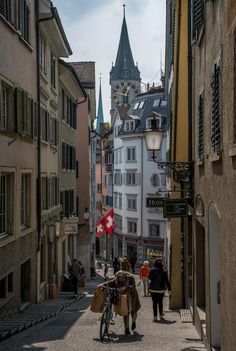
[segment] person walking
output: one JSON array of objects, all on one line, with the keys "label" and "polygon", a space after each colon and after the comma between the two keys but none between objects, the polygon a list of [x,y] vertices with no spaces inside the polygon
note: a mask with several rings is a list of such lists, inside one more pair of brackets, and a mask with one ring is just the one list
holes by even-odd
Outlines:
[{"label": "person walking", "polygon": [[131,273],[131,269],[129,261],[126,255],[121,262],[121,270],[123,270]]},{"label": "person walking", "polygon": [[131,314],[132,322],[131,328],[133,331],[137,328],[136,327],[137,312],[141,307],[137,290],[136,291],[135,280],[132,274],[126,271],[122,270],[121,270],[116,273],[116,274],[115,278],[107,282],[98,285],[97,288],[102,288],[103,286],[110,287],[115,287],[119,289],[120,293],[124,293],[127,294],[128,310],[128,315],[124,316],[123,318],[125,330],[125,335],[131,335],[129,325],[130,316]]},{"label": "person walking", "polygon": [[137,257],[138,256],[134,255],[130,258],[130,263],[133,275],[135,272],[135,266],[137,261]]},{"label": "person walking", "polygon": [[120,269],[120,263],[117,257],[115,257],[113,263],[114,276]]},{"label": "person walking", "polygon": [[149,263],[148,261],[144,261],[143,264],[144,265],[140,268],[139,275],[140,279],[142,280],[144,295],[144,297],[149,296],[151,296],[148,294],[149,280],[148,278],[150,270]]},{"label": "person walking", "polygon": [[160,319],[163,319],[164,314],[163,311],[163,299],[166,288],[169,292],[169,296],[171,293],[171,287],[170,283],[168,279],[167,272],[163,269],[163,265],[161,260],[157,258],[154,262],[154,266],[150,271],[148,277],[150,281],[149,287],[149,291],[151,295],[153,306],[153,317],[154,317],[153,321],[156,322],[157,320],[157,304],[159,308],[159,311]]},{"label": "person walking", "polygon": [[104,279],[107,280],[108,279],[107,275],[108,271],[108,267],[107,263],[105,263],[104,268]]},{"label": "person walking", "polygon": [[74,294],[74,297],[77,297],[78,283],[79,280],[81,276],[80,273],[80,269],[79,265],[77,261],[77,259],[73,259],[73,262],[69,268],[69,272],[71,277]]}]

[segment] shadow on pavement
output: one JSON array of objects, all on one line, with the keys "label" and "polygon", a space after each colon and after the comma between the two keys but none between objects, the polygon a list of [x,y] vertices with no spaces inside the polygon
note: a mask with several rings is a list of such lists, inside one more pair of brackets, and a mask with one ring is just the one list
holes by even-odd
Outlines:
[{"label": "shadow on pavement", "polygon": [[180,350],[182,351],[200,351],[201,349],[206,350],[205,347],[206,346],[202,346],[195,348],[196,347],[184,348]]},{"label": "shadow on pavement", "polygon": [[177,322],[176,320],[172,320],[174,321],[167,320],[163,318],[163,319],[155,321],[154,323],[161,324],[173,324]]},{"label": "shadow on pavement", "polygon": [[132,343],[142,341],[142,340],[144,336],[143,334],[139,334],[138,332],[134,332],[133,334],[129,335],[121,334],[117,334],[111,331],[110,331],[105,339],[101,342],[99,338],[94,338],[93,340],[100,342],[103,344],[107,344],[114,343],[112,344],[128,343]]}]

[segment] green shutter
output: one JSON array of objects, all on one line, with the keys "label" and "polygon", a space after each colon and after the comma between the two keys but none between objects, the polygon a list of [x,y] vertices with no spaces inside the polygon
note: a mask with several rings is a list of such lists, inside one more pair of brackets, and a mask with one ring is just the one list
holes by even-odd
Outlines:
[{"label": "green shutter", "polygon": [[212,91],[212,116],[211,135],[211,139],[212,151],[215,152],[219,151],[221,148],[221,121],[220,100],[220,65],[215,63],[214,67],[214,71],[212,77],[212,81],[211,85]]},{"label": "green shutter", "polygon": [[23,93],[22,89],[18,88],[16,88],[15,91],[15,109],[16,121],[17,131],[19,134],[23,134]]}]

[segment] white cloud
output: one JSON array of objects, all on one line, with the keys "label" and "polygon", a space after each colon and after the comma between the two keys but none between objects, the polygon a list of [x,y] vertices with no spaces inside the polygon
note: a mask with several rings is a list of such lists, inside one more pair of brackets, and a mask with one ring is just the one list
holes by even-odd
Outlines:
[{"label": "white cloud", "polygon": [[[102,86],[104,117],[106,121],[110,121],[110,97],[109,74],[112,64],[115,60],[118,47],[123,17],[123,6],[124,0],[96,0],[97,5],[91,6],[96,1],[88,0],[54,0],[53,3],[57,7],[68,39],[73,51],[73,55],[69,60],[78,61],[96,61],[96,74],[97,92],[99,83],[99,73],[102,72]],[[130,42],[135,63],[137,60],[143,82],[149,82],[156,76],[160,69],[160,55],[162,50],[163,63],[164,61],[164,43],[165,21],[165,0],[126,0],[126,18]],[[69,6],[69,1],[73,2],[73,6]],[[159,74],[156,80],[154,81],[159,81]],[[74,16],[77,12],[78,16]]]}]

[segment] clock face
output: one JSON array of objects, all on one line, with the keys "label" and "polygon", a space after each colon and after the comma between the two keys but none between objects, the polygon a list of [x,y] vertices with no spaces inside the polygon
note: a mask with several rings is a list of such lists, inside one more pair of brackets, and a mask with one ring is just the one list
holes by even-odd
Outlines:
[{"label": "clock face", "polygon": [[112,92],[112,96],[113,100],[116,105],[124,105],[128,107],[129,107],[129,95],[132,90],[135,95],[139,93],[139,91],[135,85],[135,84],[126,81],[122,81],[113,87]]}]

